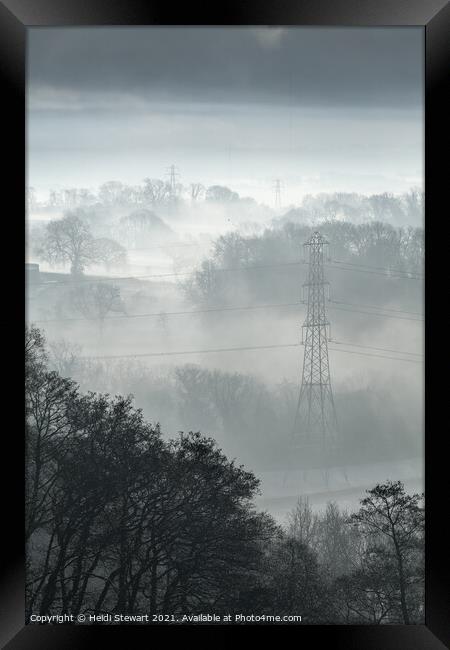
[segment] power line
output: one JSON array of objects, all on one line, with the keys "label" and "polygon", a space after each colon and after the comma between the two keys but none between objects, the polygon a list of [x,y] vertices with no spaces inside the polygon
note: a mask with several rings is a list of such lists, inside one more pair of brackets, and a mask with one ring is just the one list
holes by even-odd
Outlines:
[{"label": "power line", "polygon": [[357,347],[367,349],[378,351],[389,352],[400,354],[402,354],[419,357],[423,357],[424,355],[420,353],[416,353],[407,351],[393,349],[381,348],[378,347],[359,344],[346,342],[342,341],[332,340],[332,343],[345,345],[353,347]]},{"label": "power line", "polygon": [[[279,303],[249,306],[237,306],[217,307],[201,309],[187,310],[168,312],[161,310],[157,312],[151,312],[139,314],[130,314],[118,316],[105,316],[103,320],[123,320],[141,318],[165,316],[172,316],[196,314],[203,314],[219,312],[247,311],[276,308],[297,307],[303,305],[303,302],[290,302],[286,303]],[[423,322],[423,319],[417,318],[412,318],[374,311],[369,311],[330,306],[330,309],[381,317],[419,322]],[[70,317],[66,318],[32,319],[36,323],[69,322],[99,321],[99,317]],[[344,303],[339,300],[339,304],[357,304],[355,303]],[[380,307],[376,309],[384,309]],[[334,303],[335,301],[329,301]]]},{"label": "power line", "polygon": [[[78,357],[81,359],[101,360],[111,359],[153,357],[176,356],[197,354],[220,353],[258,350],[267,349],[274,349],[299,347],[303,344],[298,343],[279,344],[255,346],[247,346],[224,348],[211,348],[196,350],[169,351],[111,355],[89,355]],[[419,360],[368,353],[341,349],[332,347],[328,349],[339,352],[364,356],[416,363],[422,363]]]},{"label": "power line", "polygon": [[[362,273],[387,277],[394,279],[411,280],[422,280],[424,276],[414,275],[393,275],[390,271],[390,269],[386,268],[386,272],[375,270],[369,270],[369,268],[363,268],[365,267],[357,268],[356,266],[352,268],[347,268],[344,266],[336,266],[332,264],[324,264],[329,268],[345,271],[359,272]],[[335,261],[334,264],[347,264],[344,262],[338,263],[340,262]]]},{"label": "power line", "polygon": [[123,358],[146,357],[172,356],[196,354],[216,353],[242,351],[282,348],[299,347],[301,343],[294,343],[292,344],[280,344],[257,346],[247,346],[228,348],[213,348],[197,350],[189,350],[165,352],[154,352],[130,354],[108,355],[82,356],[78,358],[85,359],[118,359]]},{"label": "power line", "polygon": [[[58,280],[37,284],[39,283],[29,283],[30,285],[39,286],[53,286],[61,284],[68,285],[89,284],[107,281],[121,281],[154,278],[160,279],[164,278],[191,275],[199,272],[198,268],[193,270],[182,272],[176,272],[165,274],[149,274],[130,276],[104,277],[94,280],[89,280],[85,279],[81,280],[72,280],[69,276],[67,280]],[[212,270],[216,272],[247,271],[278,267],[295,266],[302,264],[302,262],[294,261],[296,262],[285,262],[266,265],[258,265],[243,267],[215,268]]]},{"label": "power line", "polygon": [[353,303],[341,301],[334,300],[330,300],[330,302],[352,306],[361,307],[365,307],[369,309],[380,310],[396,313],[407,314],[419,316],[423,317],[423,313],[419,312],[416,312],[405,310],[388,308],[386,307],[369,305],[361,303]]},{"label": "power line", "polygon": [[[114,282],[131,280],[148,279],[154,278],[157,279],[190,275],[201,272],[201,268],[183,272],[176,272],[164,274],[149,274],[130,276],[104,277],[94,280],[83,279],[77,280],[72,279],[51,281],[42,283],[30,283],[30,285],[37,286],[54,286],[63,284],[67,285],[88,284],[110,281]],[[211,269],[215,272],[225,272],[261,270],[261,269],[305,265],[304,261],[293,261],[291,262],[284,262],[262,265],[256,265],[239,267],[217,268]],[[378,275],[395,279],[421,280],[423,277],[403,276],[394,276],[390,273],[385,273],[363,269],[351,268],[346,268],[342,266],[334,266],[331,264],[326,264],[328,268],[344,271],[360,272]]]},{"label": "power line", "polygon": [[[235,306],[212,308],[171,312],[167,312],[163,311],[129,315],[106,317],[102,320],[116,320],[137,318],[165,316],[170,316],[194,314],[228,311],[235,311],[254,310],[271,308],[284,307],[299,306],[303,303],[297,302],[293,302],[291,303],[287,303],[271,304],[251,306]],[[81,318],[61,318],[42,320],[33,320],[33,322],[42,323],[68,321],[100,320],[94,317],[88,318],[79,317]]]},{"label": "power line", "polygon": [[[382,271],[391,277],[393,273],[415,279],[423,279],[424,275],[420,272],[390,267],[380,267],[366,264],[362,264],[348,261],[331,259],[330,261],[334,264],[344,265],[354,267],[360,269],[364,269]],[[174,247],[189,247],[212,246],[213,242],[206,243],[202,242],[171,242],[167,243],[148,247],[128,248],[124,249],[128,252],[144,251]],[[330,266],[330,264],[326,264],[326,266]]]},{"label": "power line", "polygon": [[354,313],[358,313],[367,315],[371,315],[379,317],[401,320],[405,320],[417,322],[423,322],[423,319],[419,318],[413,318],[406,316],[395,315],[391,314],[373,311],[372,312],[363,310],[353,309],[348,309],[344,307],[330,306],[329,308],[333,310],[337,310]]},{"label": "power line", "polygon": [[344,264],[350,266],[360,267],[365,268],[385,271],[398,273],[418,276],[422,278],[425,277],[421,273],[414,271],[408,271],[404,269],[401,269],[389,267],[380,267],[357,263],[345,261],[337,260],[331,260],[335,263],[340,264]]},{"label": "power line", "polygon": [[374,354],[347,350],[336,348],[329,347],[329,349],[338,352],[343,352],[345,353],[376,358],[381,358],[393,360],[398,361],[402,361],[414,363],[418,364],[423,362],[418,360],[405,358]]},{"label": "power line", "polygon": [[[392,274],[393,272],[409,279],[424,279],[424,275],[418,272],[389,267],[380,267],[341,260],[333,259],[329,261],[335,264],[350,266],[363,270],[368,269],[368,270],[384,271],[383,275],[390,277],[397,277]],[[186,247],[197,247],[212,246],[215,242],[168,242],[170,243],[156,245],[147,247],[125,248],[125,251],[130,253],[144,251],[148,251],[160,249]],[[272,266],[281,266],[284,264],[273,264],[263,267],[259,266],[258,268],[268,268]],[[243,270],[245,267],[238,267],[235,269],[215,269],[218,270]],[[306,262],[289,262],[288,265],[295,264],[303,264]],[[333,268],[335,268],[329,263],[324,265]],[[140,277],[152,277],[150,276],[137,276]],[[343,270],[354,270],[352,269],[340,269]]]}]

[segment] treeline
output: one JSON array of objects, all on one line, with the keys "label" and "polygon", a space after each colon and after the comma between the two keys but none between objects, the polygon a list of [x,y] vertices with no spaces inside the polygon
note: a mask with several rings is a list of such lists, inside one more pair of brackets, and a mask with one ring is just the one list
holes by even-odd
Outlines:
[{"label": "treeline", "polygon": [[[145,178],[140,184],[132,185],[117,181],[109,181],[101,185],[96,191],[88,188],[68,188],[60,190],[50,190],[46,201],[38,201],[35,188],[31,187],[27,188],[27,206],[30,211],[45,209],[71,210],[76,208],[101,207],[163,208],[176,202],[202,202],[234,205],[241,203],[254,206],[258,203],[252,197],[242,197],[227,186],[219,185],[206,186],[200,182],[171,184],[167,179]],[[275,222],[282,225],[289,222],[309,223],[318,221],[339,219],[355,223],[371,221],[387,221],[398,224],[420,224],[424,217],[424,193],[413,187],[410,191],[397,195],[387,192],[370,195],[354,193],[323,193],[305,196],[298,207],[292,207],[282,216],[277,218]]]},{"label": "treeline", "polygon": [[271,518],[254,510],[251,501],[259,484],[253,475],[226,459],[212,440],[197,433],[184,434],[170,442],[163,442],[158,425],[146,424],[140,412],[132,407],[131,399],[90,393],[81,396],[76,383],[47,370],[42,337],[38,330],[32,329],[27,333],[27,418],[28,422],[26,531],[28,550],[27,592],[27,613],[69,612],[75,615],[81,611],[130,613],[138,611],[165,612],[220,610],[228,608],[251,585],[266,543],[277,535],[277,528]]},{"label": "treeline", "polygon": [[[307,260],[303,252],[303,245],[311,235],[316,226],[288,222],[280,227],[267,229],[260,235],[243,237],[238,231],[221,236],[215,241],[212,256],[202,262],[200,266],[184,284],[185,294],[196,304],[206,305],[231,303],[243,295],[254,301],[281,299],[293,300],[301,298],[299,278],[304,277],[305,270],[294,264]],[[347,221],[331,220],[320,223],[320,232],[329,242],[330,259],[326,261],[325,275],[332,283],[332,297],[350,295],[354,298],[372,296],[378,301],[381,295],[384,302],[401,298],[405,301],[412,298],[416,301],[421,300],[422,284],[407,277],[423,273],[424,255],[424,232],[422,228],[404,227],[396,228],[387,223],[378,221],[356,224]]]},{"label": "treeline", "polygon": [[409,192],[398,195],[386,192],[369,196],[356,193],[323,193],[305,196],[298,208],[291,209],[284,215],[275,221],[279,224],[284,224],[290,222],[312,222],[337,219],[356,223],[374,221],[388,222],[399,226],[408,224],[423,225],[424,213],[424,193],[413,187]]},{"label": "treeline", "polygon": [[[178,365],[164,372],[150,368],[144,363],[132,359],[98,360],[82,358],[82,349],[63,339],[56,339],[49,344],[50,365],[64,376],[74,377],[84,389],[95,387],[98,391],[116,394],[131,392],[144,414],[164,422],[166,431],[177,431],[181,429],[198,429],[209,432],[233,456],[237,456],[254,467],[267,469],[286,468],[294,462],[308,468],[312,461],[305,452],[300,459],[292,458],[290,443],[298,398],[298,384],[285,380],[272,386],[252,374],[213,369],[193,364]],[[336,408],[339,414],[340,448],[338,464],[348,464],[390,460],[421,455],[421,436],[399,412],[398,405],[389,390],[373,386],[370,391],[362,386],[360,390],[335,391]],[[156,336],[163,325],[157,321],[152,324],[152,335]]]},{"label": "treeline", "polygon": [[352,624],[421,623],[424,619],[424,512],[421,495],[407,495],[401,482],[387,482],[370,489],[361,501],[359,510],[352,514],[340,510],[335,503],[329,503],[324,513],[314,514],[307,499],[300,499],[289,519],[287,538],[304,547],[314,550],[320,573],[324,580],[332,613],[332,622]]},{"label": "treeline", "polygon": [[240,197],[238,193],[225,186],[219,185],[206,186],[199,182],[184,184],[177,182],[173,184],[167,180],[156,178],[145,178],[141,184],[131,185],[118,181],[109,181],[101,185],[96,192],[87,188],[68,188],[60,190],[50,190],[47,200],[43,201],[38,201],[35,188],[31,187],[27,188],[27,204],[30,211],[55,208],[63,210],[96,206],[113,207],[145,207],[160,208],[181,201],[190,201],[194,202],[202,200],[209,202],[234,203],[241,201],[257,203],[249,197]]},{"label": "treeline", "polygon": [[259,483],[253,474],[225,457],[213,440],[198,433],[182,433],[171,441],[163,440],[158,424],[148,424],[129,398],[81,392],[76,382],[49,369],[43,334],[33,327],[26,331],[26,469],[27,617],[34,614],[85,613],[232,613],[301,614],[305,623],[420,623],[423,619],[423,509],[420,495],[408,495],[400,482],[375,487],[361,503],[361,509],[351,517],[331,504],[322,516],[314,515],[306,502],[300,502],[286,531],[265,513],[258,513],[253,504]]}]

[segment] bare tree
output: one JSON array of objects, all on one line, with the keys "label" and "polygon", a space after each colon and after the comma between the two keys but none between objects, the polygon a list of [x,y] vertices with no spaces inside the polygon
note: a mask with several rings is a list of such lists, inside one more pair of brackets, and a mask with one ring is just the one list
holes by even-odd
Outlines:
[{"label": "bare tree", "polygon": [[229,188],[225,186],[214,185],[207,188],[205,197],[207,201],[226,203],[230,202],[239,201],[239,194],[233,191]]},{"label": "bare tree", "polygon": [[80,345],[62,338],[51,341],[48,343],[49,353],[49,362],[62,377],[73,377],[76,372],[78,364],[78,358],[82,350]]},{"label": "bare tree", "polygon": [[358,531],[348,525],[348,514],[346,510],[340,510],[336,502],[328,502],[324,513],[319,518],[316,547],[323,572],[329,580],[333,580],[342,575],[351,573],[358,561],[359,539]]},{"label": "bare tree", "polygon": [[162,180],[156,179],[145,178],[144,181],[143,196],[147,203],[154,205],[165,203],[170,199],[170,185]]},{"label": "bare tree", "polygon": [[288,516],[288,534],[306,546],[315,546],[318,539],[319,519],[317,515],[313,513],[308,497],[300,497],[295,508]]},{"label": "bare tree", "polygon": [[266,564],[267,581],[270,590],[269,611],[276,611],[284,614],[302,611],[302,621],[312,623],[327,619],[326,589],[320,575],[316,556],[313,550],[298,539],[284,534],[280,539],[270,545],[270,551],[267,555]]},{"label": "bare tree", "polygon": [[104,320],[108,313],[114,311],[124,313],[126,312],[124,304],[121,298],[119,287],[112,284],[104,282],[90,283],[82,284],[73,288],[70,295],[73,304],[79,312],[81,312],[85,318],[98,320],[100,325],[100,331],[103,328]]},{"label": "bare tree", "polygon": [[159,241],[168,237],[175,237],[171,228],[160,218],[153,212],[144,208],[135,210],[128,215],[121,218],[117,227],[117,232],[121,241],[125,240],[132,247],[141,247],[156,240]]},{"label": "bare tree", "polygon": [[101,202],[107,205],[113,205],[118,203],[123,202],[123,197],[125,189],[124,184],[119,181],[108,181],[100,186],[98,195]]},{"label": "bare tree", "polygon": [[420,550],[423,539],[424,513],[421,503],[424,496],[418,494],[408,495],[400,481],[396,482],[389,481],[385,484],[377,486],[368,492],[368,496],[362,500],[360,510],[351,516],[351,520],[359,529],[361,533],[371,540],[370,546],[372,553],[378,551],[387,554],[395,569],[402,619],[404,624],[409,624],[411,620],[408,606],[408,593],[413,584],[422,580],[421,573]]},{"label": "bare tree", "polygon": [[396,598],[395,569],[387,556],[381,553],[365,553],[362,558],[361,566],[355,571],[350,574],[339,577],[334,586],[334,604],[339,616],[348,624],[362,623],[379,625],[385,622],[395,622],[395,602]]},{"label": "bare tree", "polygon": [[86,265],[92,262],[94,253],[93,238],[89,228],[86,224],[77,217],[73,215],[67,215],[63,219],[51,222],[47,225],[45,238],[40,251],[42,257],[51,263],[69,262],[71,266],[71,273],[74,275],[81,275]]},{"label": "bare tree", "polygon": [[116,241],[106,238],[98,238],[94,240],[93,245],[96,261],[104,264],[104,266],[108,269],[113,265],[124,264],[126,260],[126,253],[124,248]]},{"label": "bare tree", "polygon": [[56,450],[61,447],[70,431],[67,415],[77,394],[77,388],[71,380],[61,378],[56,372],[47,372],[47,354],[44,348],[44,338],[37,328],[27,328],[26,333],[26,417],[27,433],[26,456],[27,461],[26,472],[26,537],[28,541],[34,531],[47,521],[49,514],[49,494],[56,480],[54,462]]},{"label": "bare tree", "polygon": [[190,197],[192,201],[197,201],[200,197],[204,195],[205,191],[205,187],[200,183],[191,183],[189,187],[190,193]]},{"label": "bare tree", "polygon": [[70,263],[72,275],[77,276],[82,275],[86,267],[101,262],[107,264],[120,261],[125,259],[125,250],[117,243],[108,239],[94,239],[88,225],[81,219],[73,213],[69,213],[61,219],[50,222],[47,226],[45,236],[39,252],[42,257],[51,263]]}]

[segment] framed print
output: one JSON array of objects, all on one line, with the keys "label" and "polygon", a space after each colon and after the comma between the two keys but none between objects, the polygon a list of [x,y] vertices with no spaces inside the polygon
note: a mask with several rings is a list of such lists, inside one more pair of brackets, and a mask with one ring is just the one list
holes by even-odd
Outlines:
[{"label": "framed print", "polygon": [[[6,293],[4,331],[11,362],[6,365],[7,465],[12,471],[4,487],[7,550],[2,560],[2,643],[8,648],[79,648],[98,635],[136,636],[147,643],[152,633],[191,628],[215,634],[217,628],[294,627],[302,644],[327,643],[339,648],[445,648],[450,642],[444,430],[445,381],[437,378],[446,338],[437,328],[446,321],[437,315],[445,240],[441,232],[445,166],[442,162],[449,7],[444,1],[375,1],[230,3],[213,9],[194,5],[178,12],[158,2],[74,4],[7,0],[0,4],[8,205],[3,224],[14,271],[5,278]],[[17,363],[25,323],[25,364]],[[25,384],[25,435],[19,425]],[[25,242],[25,274],[17,248]]]}]

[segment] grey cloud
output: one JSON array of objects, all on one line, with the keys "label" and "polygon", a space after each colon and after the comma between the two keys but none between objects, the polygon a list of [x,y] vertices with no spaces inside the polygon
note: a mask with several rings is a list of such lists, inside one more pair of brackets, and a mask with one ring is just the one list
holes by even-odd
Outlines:
[{"label": "grey cloud", "polygon": [[143,28],[32,28],[29,32],[29,80],[33,91],[44,88],[83,93],[124,93],[147,99],[242,103],[255,102],[328,106],[419,106],[422,101],[423,31],[419,28],[173,28],[150,27]]}]

